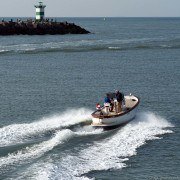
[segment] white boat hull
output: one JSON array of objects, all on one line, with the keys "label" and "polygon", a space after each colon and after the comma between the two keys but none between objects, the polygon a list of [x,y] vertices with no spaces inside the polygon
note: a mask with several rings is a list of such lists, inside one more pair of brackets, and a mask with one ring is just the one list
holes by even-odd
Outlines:
[{"label": "white boat hull", "polygon": [[135,118],[136,113],[137,109],[135,109],[126,114],[125,115],[113,118],[106,118],[102,119],[98,118],[92,118],[93,124],[92,122],[92,126],[114,126],[121,125],[127,123],[133,119],[134,118]]}]

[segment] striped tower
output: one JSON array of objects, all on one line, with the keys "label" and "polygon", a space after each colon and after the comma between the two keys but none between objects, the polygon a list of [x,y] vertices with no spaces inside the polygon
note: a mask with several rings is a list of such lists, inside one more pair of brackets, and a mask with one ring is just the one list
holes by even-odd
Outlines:
[{"label": "striped tower", "polygon": [[44,9],[46,6],[47,5],[43,5],[43,2],[39,2],[39,4],[34,6],[36,7],[36,20],[38,20],[42,21],[44,18]]}]

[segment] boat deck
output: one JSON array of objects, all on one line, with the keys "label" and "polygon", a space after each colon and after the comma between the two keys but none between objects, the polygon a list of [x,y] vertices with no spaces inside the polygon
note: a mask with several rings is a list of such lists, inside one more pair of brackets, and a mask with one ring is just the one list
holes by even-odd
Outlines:
[{"label": "boat deck", "polygon": [[108,115],[105,111],[105,108],[104,107],[100,110],[102,111],[97,111],[93,113],[96,115],[100,115],[104,116],[102,115],[111,116],[119,115],[127,111],[127,108],[122,110],[122,111],[117,113],[115,110],[111,111],[109,111]]}]

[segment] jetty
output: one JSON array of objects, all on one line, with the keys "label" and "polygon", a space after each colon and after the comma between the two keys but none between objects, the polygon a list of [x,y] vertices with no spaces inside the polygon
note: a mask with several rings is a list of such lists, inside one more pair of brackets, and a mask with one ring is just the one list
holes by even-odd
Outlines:
[{"label": "jetty", "polygon": [[3,18],[2,21],[0,23],[0,35],[44,35],[48,34],[52,35],[61,34],[61,35],[68,34],[86,34],[90,33],[90,32],[83,28],[73,23],[63,22],[57,22],[56,20],[52,19],[45,18],[45,12],[44,10],[46,6],[41,2],[40,1],[38,5],[35,5],[36,11],[36,18],[34,19],[28,19],[26,20],[16,19],[14,22],[12,18],[10,21],[5,21]]},{"label": "jetty", "polygon": [[47,20],[45,21],[33,21],[29,20],[25,21],[21,21],[17,20],[17,22],[13,22],[12,20],[10,21],[4,21],[0,22],[0,35],[43,35],[48,34],[52,35],[61,34],[61,35],[66,34],[86,34],[90,33],[90,32],[81,27],[74,24],[75,23],[61,22],[55,22]]}]

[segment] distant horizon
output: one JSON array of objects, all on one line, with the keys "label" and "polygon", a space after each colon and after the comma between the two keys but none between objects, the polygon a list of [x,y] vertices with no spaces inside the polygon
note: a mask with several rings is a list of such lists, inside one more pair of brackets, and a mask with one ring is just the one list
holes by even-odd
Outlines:
[{"label": "distant horizon", "polygon": [[[97,17],[93,16],[73,16],[75,17],[69,16],[58,16],[60,17],[56,16],[46,16],[45,19],[48,18],[180,18],[180,16],[95,16]],[[0,16],[0,18],[35,18],[35,15],[34,17],[28,16]]]},{"label": "distant horizon", "polygon": [[[44,5],[46,5],[45,10],[45,17],[180,17],[180,13],[179,9],[180,5],[180,0],[175,0],[171,1],[167,0],[109,0],[78,0],[74,1],[66,0],[60,0],[62,1],[56,0],[50,1],[46,0],[42,0]],[[1,6],[0,17],[34,17],[36,12],[34,5],[38,4],[39,0],[28,1],[20,0],[15,0],[11,1],[7,0],[1,2]]]}]

